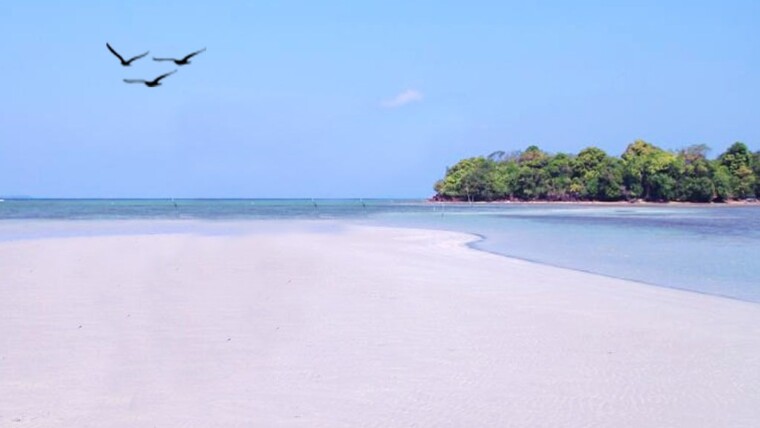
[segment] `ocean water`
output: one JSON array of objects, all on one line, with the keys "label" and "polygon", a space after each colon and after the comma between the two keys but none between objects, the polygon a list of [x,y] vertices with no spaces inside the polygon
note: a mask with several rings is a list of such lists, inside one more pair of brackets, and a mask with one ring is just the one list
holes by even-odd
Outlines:
[{"label": "ocean water", "polygon": [[[312,200],[308,199],[272,200],[31,200],[7,200],[0,202],[0,240],[92,233],[121,233],[146,232],[185,232],[198,226],[190,220],[210,220],[219,226],[204,229],[211,233],[235,233],[237,229],[227,227],[230,219],[239,222],[278,219],[308,219],[332,225],[336,220],[365,224],[440,229],[473,233],[483,237],[472,246],[482,250],[542,263],[638,281],[660,286],[683,289],[760,303],[760,206],[678,206],[515,204],[444,204],[415,200]],[[78,220],[103,220],[97,227]],[[175,221],[140,222],[147,219]]]}]

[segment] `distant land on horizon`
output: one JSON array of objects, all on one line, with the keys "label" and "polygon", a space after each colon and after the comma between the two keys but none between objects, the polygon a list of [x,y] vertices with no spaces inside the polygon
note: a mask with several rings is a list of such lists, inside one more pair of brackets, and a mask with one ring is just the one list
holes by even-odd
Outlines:
[{"label": "distant land on horizon", "polygon": [[444,178],[435,183],[435,200],[484,201],[606,201],[691,202],[700,203],[754,200],[760,196],[760,151],[753,152],[743,143],[737,141],[715,159],[707,159],[709,147],[703,144],[690,146],[675,152],[664,150],[642,139],[629,144],[620,158],[609,156],[604,150],[593,146],[583,149],[576,155],[564,153],[550,154],[535,146],[529,146],[526,150],[512,152],[496,151],[486,157],[480,156],[463,159],[447,170]]}]

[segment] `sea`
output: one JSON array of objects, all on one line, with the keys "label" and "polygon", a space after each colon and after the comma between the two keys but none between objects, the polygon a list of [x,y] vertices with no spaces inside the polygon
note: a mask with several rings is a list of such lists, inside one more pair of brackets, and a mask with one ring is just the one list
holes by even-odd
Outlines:
[{"label": "sea", "polygon": [[476,249],[544,264],[578,270],[660,286],[760,303],[760,204],[717,205],[643,205],[480,203],[446,203],[404,199],[97,199],[5,199],[0,202],[0,241],[98,234],[137,233],[239,233],[242,225],[252,221],[285,219],[312,221],[316,224],[332,225],[344,223],[432,229],[465,232],[479,236],[470,246]]}]

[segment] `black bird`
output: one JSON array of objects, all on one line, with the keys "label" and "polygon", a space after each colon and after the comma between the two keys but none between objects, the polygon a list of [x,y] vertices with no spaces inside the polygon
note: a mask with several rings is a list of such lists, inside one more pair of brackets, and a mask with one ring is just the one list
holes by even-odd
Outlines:
[{"label": "black bird", "polygon": [[145,56],[150,52],[148,50],[144,53],[131,58],[131,59],[125,61],[124,58],[111,47],[110,44],[106,43],[106,45],[110,52],[117,57],[120,61],[122,66],[130,66],[132,62]]},{"label": "black bird", "polygon": [[186,65],[192,63],[188,60],[196,55],[200,54],[206,50],[205,46],[203,49],[199,50],[188,55],[181,59],[169,58],[159,58],[153,57],[153,61],[173,61],[176,65],[181,66]]},{"label": "black bird", "polygon": [[140,79],[122,79],[127,83],[142,83],[149,87],[155,87],[161,85],[160,80],[172,74],[176,73],[177,70],[167,73],[161,75],[151,81]]}]

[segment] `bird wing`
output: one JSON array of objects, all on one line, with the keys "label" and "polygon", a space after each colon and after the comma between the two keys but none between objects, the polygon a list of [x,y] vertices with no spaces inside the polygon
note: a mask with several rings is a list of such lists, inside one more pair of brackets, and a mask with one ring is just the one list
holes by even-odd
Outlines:
[{"label": "bird wing", "polygon": [[207,49],[204,47],[203,49],[196,51],[190,54],[189,54],[183,58],[183,61],[186,61],[194,56],[203,52]]},{"label": "bird wing", "polygon": [[145,56],[150,52],[148,51],[147,51],[144,53],[131,58],[126,62],[130,63]]},{"label": "bird wing", "polygon": [[146,80],[138,79],[123,79],[124,82],[129,83],[147,83],[147,81]]},{"label": "bird wing", "polygon": [[175,59],[171,58],[159,58],[153,57],[153,60],[156,61],[175,61]]},{"label": "bird wing", "polygon": [[111,53],[117,57],[121,62],[125,62],[124,61],[123,57],[116,52],[110,45],[111,44],[106,43],[107,47]]},{"label": "bird wing", "polygon": [[172,74],[176,73],[177,70],[173,70],[172,72],[166,73],[159,76],[155,79],[154,78],[153,82],[158,82],[162,79]]}]

